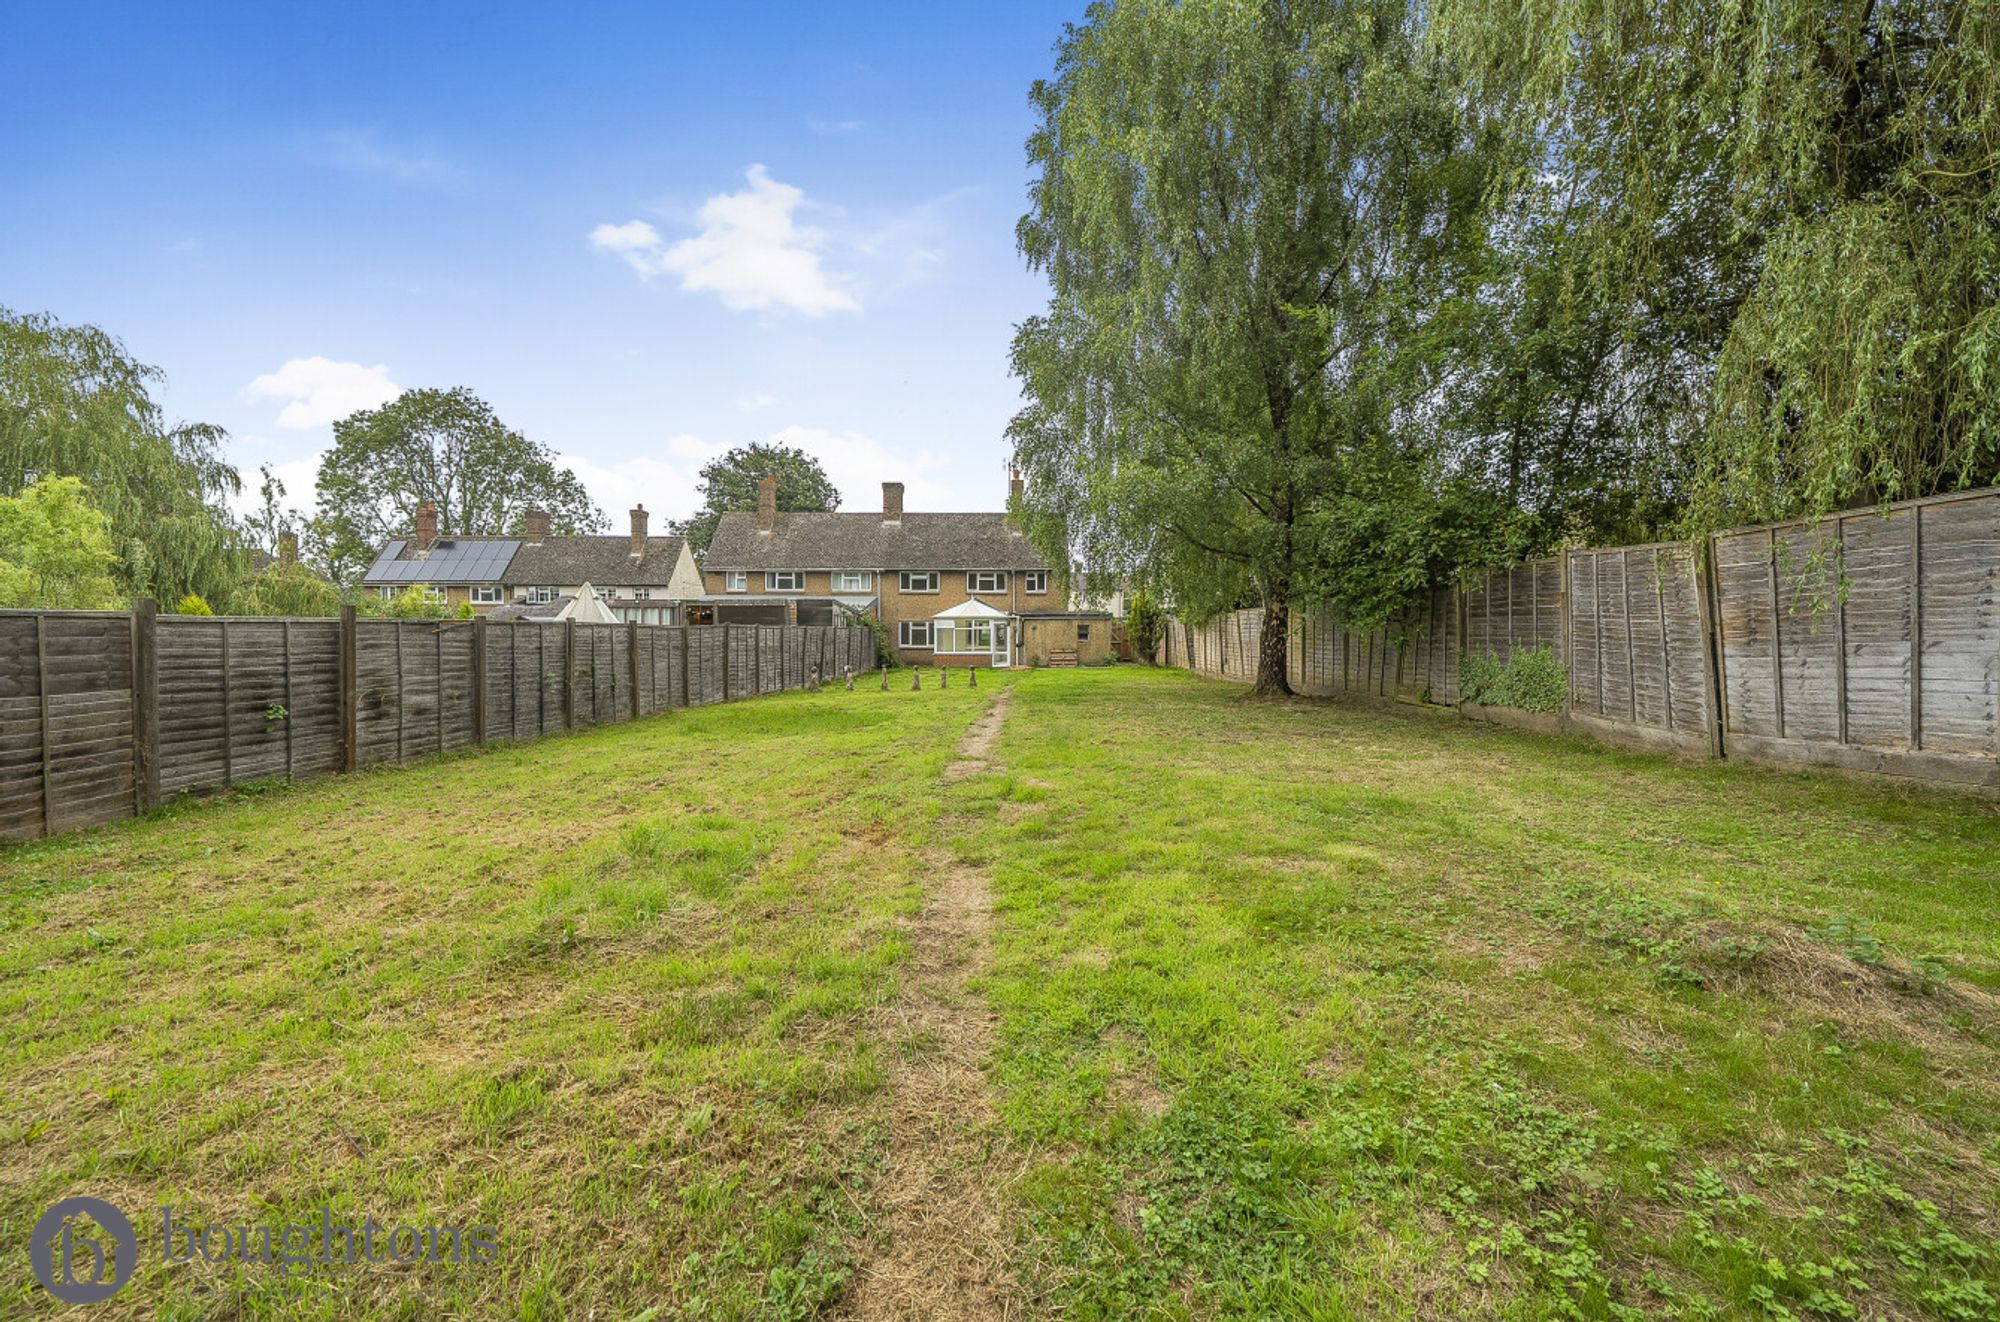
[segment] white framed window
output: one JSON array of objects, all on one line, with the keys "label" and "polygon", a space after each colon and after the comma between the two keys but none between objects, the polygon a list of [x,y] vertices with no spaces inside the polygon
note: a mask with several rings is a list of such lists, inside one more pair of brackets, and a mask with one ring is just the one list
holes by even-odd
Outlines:
[{"label": "white framed window", "polygon": [[470,589],[470,602],[475,605],[493,605],[500,604],[502,600],[502,588],[497,585],[472,585]]},{"label": "white framed window", "polygon": [[526,589],[526,600],[528,604],[534,605],[549,604],[555,599],[555,592],[552,587],[544,586],[536,586]]},{"label": "white framed window", "polygon": [[804,590],[805,574],[801,571],[766,571],[765,576],[765,591],[770,592],[800,592]]},{"label": "white framed window", "polygon": [[872,572],[867,571],[844,570],[833,573],[833,590],[837,592],[864,592],[872,589]]},{"label": "white framed window", "polygon": [[391,586],[381,586],[376,589],[377,596],[384,601],[392,600],[399,594],[397,589]]},{"label": "white framed window", "polygon": [[633,590],[632,595],[633,599],[639,601],[645,601],[650,600],[650,589],[646,587],[638,587]]},{"label": "white framed window", "polygon": [[931,621],[901,621],[899,625],[899,645],[905,648],[921,649],[933,647],[933,626]]},{"label": "white framed window", "polygon": [[1007,587],[1007,575],[1005,571],[971,571],[966,574],[966,592],[971,593],[1003,593]]},{"label": "white framed window", "polygon": [[1046,594],[1047,588],[1047,571],[1025,571],[1023,589],[1027,594],[1036,595]]},{"label": "white framed window", "polygon": [[940,655],[961,655],[990,653],[994,647],[993,621],[989,620],[938,621],[934,631],[934,651]]},{"label": "white framed window", "polygon": [[925,593],[934,594],[940,591],[940,576],[936,571],[926,572],[914,572],[904,571],[899,574],[899,587],[903,593]]},{"label": "white framed window", "polygon": [[747,571],[729,571],[726,575],[726,591],[733,593],[747,592],[748,578]]},{"label": "white framed window", "polygon": [[441,586],[427,583],[424,587],[424,600],[431,604],[443,604],[447,599],[446,590]]}]

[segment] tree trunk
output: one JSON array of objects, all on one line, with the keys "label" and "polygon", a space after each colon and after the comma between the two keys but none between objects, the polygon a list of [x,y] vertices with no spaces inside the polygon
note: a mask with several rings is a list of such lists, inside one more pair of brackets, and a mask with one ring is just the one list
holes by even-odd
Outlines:
[{"label": "tree trunk", "polygon": [[1265,602],[1262,624],[1256,681],[1253,692],[1260,695],[1288,695],[1292,693],[1287,676],[1288,632],[1289,613],[1287,604],[1283,598],[1275,596]]}]

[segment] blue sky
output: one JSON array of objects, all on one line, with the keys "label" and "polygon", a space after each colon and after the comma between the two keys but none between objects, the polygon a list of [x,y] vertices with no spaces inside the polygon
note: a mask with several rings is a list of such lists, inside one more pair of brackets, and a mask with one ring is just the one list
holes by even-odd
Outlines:
[{"label": "blue sky", "polygon": [[997,509],[1004,499],[1005,425],[1018,403],[1006,356],[1012,327],[1044,299],[1012,243],[1025,195],[1029,82],[1050,71],[1053,43],[1083,4],[548,7],[12,5],[0,60],[0,305],[102,325],[166,373],[169,414],[225,425],[250,497],[259,463],[272,462],[302,506],[332,419],[413,386],[468,386],[578,469],[617,528],[634,500],[665,518],[687,513],[699,463],[730,445],[778,437],[818,454],[852,508],[873,508],[881,479],[905,480],[911,509]]}]

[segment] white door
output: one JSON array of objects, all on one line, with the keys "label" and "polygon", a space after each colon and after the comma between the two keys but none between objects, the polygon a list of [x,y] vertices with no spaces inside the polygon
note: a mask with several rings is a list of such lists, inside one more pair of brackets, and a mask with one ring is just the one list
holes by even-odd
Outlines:
[{"label": "white door", "polygon": [[995,623],[992,632],[992,664],[994,668],[1007,668],[1010,664],[1011,650],[1010,646],[1011,634],[1011,622],[1002,620]]}]

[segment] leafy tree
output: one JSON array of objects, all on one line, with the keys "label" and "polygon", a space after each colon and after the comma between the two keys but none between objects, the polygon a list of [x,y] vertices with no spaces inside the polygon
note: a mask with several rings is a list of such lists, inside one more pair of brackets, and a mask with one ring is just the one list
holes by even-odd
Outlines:
[{"label": "leafy tree", "polygon": [[187,591],[223,594],[248,564],[225,502],[239,490],[238,473],[220,457],[224,431],[199,422],[169,425],[149,392],[163,377],[158,369],[137,362],[118,340],[95,326],[68,326],[45,314],[20,314],[0,306],[0,491],[20,490],[32,475],[66,474],[87,482],[92,503],[107,516],[121,591],[170,600]]},{"label": "leafy tree", "polygon": [[274,557],[278,555],[283,534],[289,532],[296,535],[304,521],[297,510],[286,510],[282,504],[288,490],[268,463],[260,465],[259,507],[242,521],[252,546]]},{"label": "leafy tree", "polygon": [[228,600],[229,613],[237,615],[324,617],[338,615],[344,597],[338,586],[299,562],[277,562],[245,577]]},{"label": "leafy tree", "polygon": [[437,508],[440,535],[499,535],[518,532],[530,507],[549,512],[551,530],[561,533],[601,532],[608,523],[571,470],[557,467],[553,452],[505,425],[487,404],[465,388],[410,390],[378,409],[359,411],[334,425],[334,444],[322,460],[317,482],[318,515],[308,533],[317,557],[334,579],[347,582],[364,569],[383,542],[409,533],[419,507],[428,502]]},{"label": "leafy tree", "polygon": [[1158,646],[1166,627],[1167,617],[1156,599],[1149,593],[1142,591],[1133,594],[1128,601],[1126,625],[1129,639],[1140,661],[1147,665],[1155,664]]},{"label": "leafy tree", "polygon": [[108,517],[91,503],[87,488],[78,478],[50,476],[42,478],[18,496],[0,497],[0,607],[45,609],[114,609],[123,598],[114,576],[117,563]]},{"label": "leafy tree", "polygon": [[1480,206],[1488,185],[1486,143],[1465,136],[1451,87],[1421,56],[1412,8],[1400,0],[1317,0],[1284,6],[1207,0],[1120,0],[1099,4],[1059,42],[1056,75],[1032,92],[1041,121],[1027,148],[1037,175],[1018,235],[1023,254],[1052,284],[1051,306],[1018,329],[1013,363],[1029,401],[1009,432],[1030,481],[1022,515],[1042,552],[1058,563],[1080,554],[1089,575],[1130,578],[1164,589],[1193,617],[1256,600],[1265,613],[1257,690],[1284,691],[1289,608],[1314,594],[1377,603],[1378,585],[1312,575],[1310,521],[1364,476],[1404,473],[1376,489],[1425,507],[1439,500],[1434,403],[1442,345],[1470,321],[1484,259]]},{"label": "leafy tree", "polygon": [[686,538],[693,553],[702,555],[709,546],[721,515],[726,512],[755,512],[758,508],[758,483],[765,475],[776,475],[776,509],[785,512],[825,512],[837,509],[841,498],[816,459],[801,450],[781,445],[759,443],[736,448],[703,466],[698,487],[704,499],[700,510],[688,520],[675,525],[675,531]]},{"label": "leafy tree", "polygon": [[1616,402],[1613,433],[1629,448],[1663,436],[1682,449],[1664,494],[1686,507],[1689,532],[1747,519],[1796,516],[2000,479],[2000,229],[1999,9],[1983,0],[1698,0],[1645,6],[1605,0],[1440,0],[1433,43],[1464,71],[1468,103],[1511,127],[1522,149],[1504,224],[1554,241],[1527,245],[1550,287],[1592,314],[1569,325],[1549,321],[1555,357],[1581,356],[1557,393]]}]

